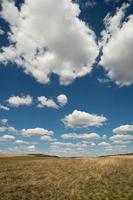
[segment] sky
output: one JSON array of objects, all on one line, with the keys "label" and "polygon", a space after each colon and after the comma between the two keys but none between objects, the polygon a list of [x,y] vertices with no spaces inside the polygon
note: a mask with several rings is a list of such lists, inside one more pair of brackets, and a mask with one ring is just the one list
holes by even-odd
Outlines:
[{"label": "sky", "polygon": [[133,153],[133,58],[132,54],[133,44],[133,0],[122,0],[55,0],[0,0],[0,153],[39,153],[62,156],[96,156],[116,154]]}]

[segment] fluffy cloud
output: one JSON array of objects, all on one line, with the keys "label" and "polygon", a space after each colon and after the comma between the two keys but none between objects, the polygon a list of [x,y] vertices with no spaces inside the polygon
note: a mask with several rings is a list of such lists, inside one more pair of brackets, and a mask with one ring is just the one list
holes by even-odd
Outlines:
[{"label": "fluffy cloud", "polygon": [[106,142],[105,142],[98,143],[98,146],[106,146],[104,147],[110,146],[110,144]]},{"label": "fluffy cloud", "polygon": [[4,110],[9,111],[10,109],[6,106],[0,104],[0,110]]},{"label": "fluffy cloud", "polygon": [[33,129],[22,129],[21,132],[22,135],[27,137],[36,136],[51,135],[55,134],[52,132],[54,131],[50,131],[46,129],[42,128],[35,128]]},{"label": "fluffy cloud", "polygon": [[58,140],[53,138],[49,135],[43,135],[43,137],[42,135],[40,139],[44,141],[49,141],[49,142]]},{"label": "fluffy cloud", "polygon": [[60,136],[64,139],[97,139],[101,137],[96,133],[86,133],[82,134],[72,133],[66,133],[68,134],[63,134]]},{"label": "fluffy cloud", "polygon": [[16,132],[17,131],[14,127],[10,126],[1,126],[0,128],[0,132]]},{"label": "fluffy cloud", "polygon": [[64,147],[73,147],[71,148],[76,147],[86,147],[87,145],[88,144],[80,143],[73,143],[69,142],[71,143],[60,142],[56,141],[58,142],[52,142],[51,144],[53,148],[54,145],[54,147],[58,146],[57,147],[61,146]]},{"label": "fluffy cloud", "polygon": [[127,134],[127,135],[126,135],[119,134],[115,135],[111,137],[110,136],[110,140],[114,141],[112,142],[117,141],[124,141],[133,140],[133,135],[131,135]]},{"label": "fluffy cloud", "polygon": [[4,142],[11,141],[15,140],[15,136],[11,135],[4,135],[0,137],[0,142]]},{"label": "fluffy cloud", "polygon": [[15,143],[18,144],[29,144],[29,142],[22,140],[16,140]]},{"label": "fluffy cloud", "polygon": [[7,101],[10,105],[16,107],[24,105],[28,106],[32,104],[32,97],[29,95],[25,95],[27,96],[20,96],[22,97],[18,96],[14,96],[10,97]]},{"label": "fluffy cloud", "polygon": [[37,98],[39,103],[38,106],[38,107],[43,108],[41,107],[55,108],[56,108],[57,110],[58,106],[54,100],[52,99],[48,99],[48,98],[44,96],[41,96]]},{"label": "fluffy cloud", "polygon": [[95,126],[99,127],[100,126],[107,120],[106,117],[102,116],[94,115],[96,114],[91,114],[89,113],[76,110],[75,110],[70,114],[68,115],[62,120],[66,127],[75,128],[86,128],[91,126]]},{"label": "fluffy cloud", "polygon": [[131,49],[133,49],[133,15],[127,16],[129,17],[124,20],[125,14],[127,8],[128,8],[129,4],[123,4],[123,6],[117,10],[116,14],[113,17],[108,14],[105,19],[104,22],[105,20],[106,31],[102,31],[103,38],[103,42],[102,40],[103,46],[103,54],[101,58],[100,64],[105,68],[108,74],[108,77],[114,81],[119,85],[122,86],[129,85],[133,83],[133,67],[132,62],[133,64],[133,58],[132,54]]},{"label": "fluffy cloud", "polygon": [[63,94],[62,94],[58,96],[57,95],[57,100],[60,106],[65,106],[63,105],[67,104],[68,100],[67,96]]},{"label": "fluffy cloud", "polygon": [[31,152],[35,152],[36,150],[36,149],[35,145],[30,145],[32,146],[28,146],[24,149]]},{"label": "fluffy cloud", "polygon": [[118,134],[125,134],[131,132],[133,133],[133,125],[122,125],[118,127],[114,129],[113,128],[113,133]]},{"label": "fluffy cloud", "polygon": [[[25,0],[22,5],[20,10],[16,7],[13,1],[6,0],[2,0],[2,6],[1,17],[7,21],[10,26],[10,33],[8,34],[8,38],[10,42],[10,46],[2,48],[2,52],[0,55],[0,62],[6,62],[11,61],[16,63],[23,68],[24,72],[31,75],[38,81],[42,83],[48,83],[50,80],[50,75],[53,73],[59,75],[60,83],[66,85],[71,83],[75,78],[83,76],[91,72],[93,65],[98,54],[98,47],[95,40],[95,35],[91,28],[86,25],[83,21],[78,18],[80,14],[80,10],[78,4],[74,4],[71,0],[37,0],[31,1]],[[49,17],[49,13],[52,13],[52,17],[53,18]]]}]

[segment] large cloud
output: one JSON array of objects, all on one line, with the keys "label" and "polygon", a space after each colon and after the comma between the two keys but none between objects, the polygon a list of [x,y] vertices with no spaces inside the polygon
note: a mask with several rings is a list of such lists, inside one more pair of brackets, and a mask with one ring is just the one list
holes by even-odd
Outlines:
[{"label": "large cloud", "polygon": [[9,24],[11,30],[9,34],[10,47],[3,47],[2,50],[3,51],[0,55],[0,61],[7,63],[7,61],[15,62],[19,65],[22,66],[25,72],[31,75],[38,81],[42,83],[47,83],[50,81],[50,77],[51,73],[58,74],[61,84],[68,84],[72,82],[75,78],[84,76],[90,72],[98,54],[98,49],[97,45],[95,41],[95,34],[83,21],[78,18],[80,12],[79,5],[72,3],[72,0],[36,0],[32,1],[26,0],[19,11],[12,1],[6,0],[2,0],[2,6],[1,17],[5,19]]},{"label": "large cloud", "polygon": [[73,133],[65,133],[67,134],[63,134],[60,136],[64,139],[96,139],[100,138],[99,134],[95,133],[85,133],[81,134]]},{"label": "large cloud", "polygon": [[132,54],[133,44],[133,15],[127,16],[129,17],[124,20],[126,9],[129,5],[127,4],[123,4],[123,6],[119,9],[117,9],[116,15],[112,16],[108,15],[106,16],[105,21],[106,31],[102,32],[104,42],[103,43],[103,54],[101,58],[100,64],[107,70],[108,74],[109,77],[119,85],[122,86],[129,85],[133,83],[133,58]]},{"label": "large cloud", "polygon": [[106,117],[102,116],[99,116],[95,114],[91,114],[89,113],[76,110],[75,110],[70,114],[68,115],[62,120],[66,127],[75,128],[86,128],[91,126],[95,126],[99,127],[100,126],[107,120]]}]

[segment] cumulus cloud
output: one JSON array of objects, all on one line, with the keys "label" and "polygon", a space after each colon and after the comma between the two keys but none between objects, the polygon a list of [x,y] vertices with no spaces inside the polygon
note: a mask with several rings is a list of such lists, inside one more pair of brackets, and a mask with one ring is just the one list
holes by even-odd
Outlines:
[{"label": "cumulus cloud", "polygon": [[10,126],[1,126],[0,128],[0,132],[16,132],[17,131],[14,127]]},{"label": "cumulus cloud", "polygon": [[16,140],[15,143],[18,144],[29,144],[29,142],[22,140]]},{"label": "cumulus cloud", "polygon": [[[49,82],[51,74],[53,73],[59,76],[60,83],[65,85],[69,84],[78,77],[81,77],[91,72],[93,65],[98,54],[98,47],[95,40],[95,34],[83,21],[79,19],[80,12],[79,5],[72,2],[72,0],[37,0],[31,1],[25,0],[22,5],[20,10],[16,7],[13,1],[6,0],[2,0],[2,6],[1,17],[8,22],[11,30],[8,34],[8,38],[10,43],[10,46],[2,48],[2,52],[0,55],[0,62],[4,62],[6,63],[9,61],[14,62],[23,68],[24,72],[31,75],[38,81],[45,84]],[[53,18],[49,17],[49,13],[52,13],[52,17]]]},{"label": "cumulus cloud", "polygon": [[53,141],[57,141],[57,139],[53,138],[49,135],[44,135],[42,136],[41,136],[40,140],[41,138],[41,140],[50,142]]},{"label": "cumulus cloud", "polygon": [[95,114],[91,114],[89,113],[76,110],[74,110],[71,114],[64,116],[66,117],[62,120],[66,127],[75,128],[86,128],[92,126],[94,126],[98,127],[102,125],[107,119],[107,118],[101,115],[102,116],[99,116]]},{"label": "cumulus cloud", "polygon": [[49,135],[50,136],[54,134],[54,132],[52,131],[46,130],[48,129],[40,128],[35,128],[31,129],[23,129],[21,130],[21,134],[26,137],[37,136]]},{"label": "cumulus cloud", "polygon": [[58,106],[54,100],[52,99],[48,99],[48,98],[44,96],[41,96],[37,98],[38,102],[39,102],[38,107],[43,108],[41,107],[55,108],[56,108],[57,110]]},{"label": "cumulus cloud", "polygon": [[99,134],[95,133],[86,133],[82,134],[72,133],[65,133],[67,134],[63,134],[60,136],[64,139],[96,139],[100,138]]},{"label": "cumulus cloud", "polygon": [[67,96],[63,94],[57,96],[57,100],[60,106],[63,106],[67,104],[68,100]]},{"label": "cumulus cloud", "polygon": [[15,136],[11,135],[4,135],[0,137],[0,142],[4,142],[11,141],[15,140]]},{"label": "cumulus cloud", "polygon": [[114,129],[113,128],[113,133],[118,134],[125,134],[131,132],[133,133],[133,125],[122,125],[118,127]]},{"label": "cumulus cloud", "polygon": [[106,142],[105,142],[98,143],[98,146],[106,146],[104,147],[110,146],[110,144]]},{"label": "cumulus cloud", "polygon": [[36,149],[35,145],[32,145],[28,146],[24,149],[31,152],[35,152],[36,150]]},{"label": "cumulus cloud", "polygon": [[25,105],[28,106],[32,104],[32,97],[29,95],[25,95],[27,96],[11,96],[7,101],[11,107],[12,106],[17,107]]},{"label": "cumulus cloud", "polygon": [[105,23],[106,30],[102,32],[103,39],[102,43],[103,47],[103,54],[101,57],[100,64],[104,67],[107,72],[109,78],[113,80],[117,84],[121,86],[125,86],[130,85],[133,83],[133,67],[132,62],[133,64],[133,58],[132,54],[131,49],[133,49],[133,15],[128,15],[130,16],[126,17],[125,16],[126,11],[129,6],[129,4],[123,4],[121,8],[119,8],[114,16],[107,15],[104,21]]},{"label": "cumulus cloud", "polygon": [[0,110],[4,110],[9,111],[10,109],[8,107],[1,104],[0,105]]},{"label": "cumulus cloud", "polygon": [[131,135],[127,134],[127,135],[117,134],[118,135],[113,135],[111,138],[110,136],[110,140],[114,141],[112,142],[117,141],[124,141],[133,140],[133,135]]},{"label": "cumulus cloud", "polygon": [[87,145],[88,144],[80,143],[81,142],[77,143],[70,143],[72,142],[68,143],[64,142],[60,142],[56,141],[58,142],[52,142],[51,145],[55,147],[57,146],[57,147],[61,146],[66,147],[86,147]]}]

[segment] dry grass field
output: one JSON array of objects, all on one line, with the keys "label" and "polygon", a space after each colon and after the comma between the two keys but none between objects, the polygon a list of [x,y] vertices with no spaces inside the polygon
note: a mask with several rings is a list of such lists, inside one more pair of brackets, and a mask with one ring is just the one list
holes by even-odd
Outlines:
[{"label": "dry grass field", "polygon": [[0,157],[0,200],[133,200],[133,156],[126,156],[94,158],[47,158],[32,156],[23,156],[17,157]]}]

